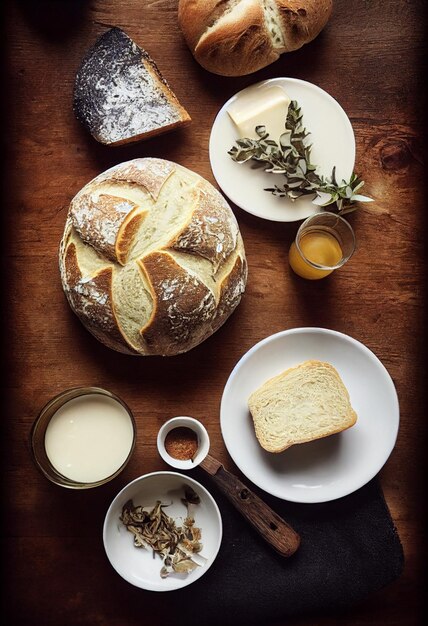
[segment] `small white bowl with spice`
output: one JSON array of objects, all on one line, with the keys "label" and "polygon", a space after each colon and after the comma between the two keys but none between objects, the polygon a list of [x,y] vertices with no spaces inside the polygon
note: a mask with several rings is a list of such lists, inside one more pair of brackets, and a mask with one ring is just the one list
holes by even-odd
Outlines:
[{"label": "small white bowl with spice", "polygon": [[163,460],[169,465],[177,469],[184,470],[188,470],[194,468],[205,458],[209,451],[210,445],[210,439],[207,431],[201,422],[191,417],[185,416],[179,416],[170,419],[160,428],[157,438],[157,445],[158,451]]}]

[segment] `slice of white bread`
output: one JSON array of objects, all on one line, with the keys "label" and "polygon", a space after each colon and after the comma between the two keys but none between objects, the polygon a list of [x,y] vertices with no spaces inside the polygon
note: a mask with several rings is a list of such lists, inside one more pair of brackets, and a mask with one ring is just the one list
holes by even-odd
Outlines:
[{"label": "slice of white bread", "polygon": [[328,363],[312,360],[289,369],[266,382],[249,397],[248,404],[254,423],[256,436],[261,446],[269,452],[279,453],[293,445],[307,442],[340,432],[354,425],[358,417],[351,407],[349,393],[335,368]]}]

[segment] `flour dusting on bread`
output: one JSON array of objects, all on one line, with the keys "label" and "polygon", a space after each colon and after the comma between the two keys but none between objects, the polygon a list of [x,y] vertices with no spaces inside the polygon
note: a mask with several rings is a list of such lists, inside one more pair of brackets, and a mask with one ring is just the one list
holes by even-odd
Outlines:
[{"label": "flour dusting on bread", "polygon": [[60,250],[61,277],[65,293],[73,310],[92,333],[109,346],[126,353],[172,355],[188,351],[209,337],[222,325],[237,306],[245,289],[247,274],[244,246],[235,217],[227,203],[208,181],[180,165],[159,159],[147,158],[130,161],[114,167],[93,179],[72,200]]}]

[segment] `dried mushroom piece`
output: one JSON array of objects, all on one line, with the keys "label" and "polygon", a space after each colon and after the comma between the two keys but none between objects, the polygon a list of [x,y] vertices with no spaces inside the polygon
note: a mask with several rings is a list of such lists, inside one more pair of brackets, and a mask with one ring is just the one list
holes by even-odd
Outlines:
[{"label": "dried mushroom piece", "polygon": [[154,556],[157,552],[163,560],[163,565],[160,571],[161,578],[165,578],[173,572],[180,574],[186,574],[203,565],[207,560],[200,554],[203,546],[201,542],[201,529],[195,526],[194,507],[200,503],[200,498],[187,484],[184,489],[185,497],[181,500],[187,508],[187,515],[182,526],[178,526],[175,521],[164,512],[163,508],[167,506],[158,501],[149,513],[143,506],[134,506],[132,500],[128,500],[123,507],[120,518],[126,529],[134,535],[134,546],[140,548],[152,547]]},{"label": "dried mushroom piece", "polygon": [[195,518],[194,512],[195,506],[200,503],[200,498],[196,493],[190,486],[186,485],[184,489],[185,493],[185,497],[181,499],[182,503],[187,507],[187,517],[184,523],[188,526],[192,526],[194,523],[194,516]]}]

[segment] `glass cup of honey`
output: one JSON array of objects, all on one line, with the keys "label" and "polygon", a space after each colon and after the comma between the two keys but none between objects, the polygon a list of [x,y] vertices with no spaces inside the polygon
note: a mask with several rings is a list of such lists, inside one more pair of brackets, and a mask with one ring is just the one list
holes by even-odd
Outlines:
[{"label": "glass cup of honey", "polygon": [[294,272],[302,278],[313,280],[324,278],[345,264],[351,257],[355,249],[356,243],[354,232],[349,223],[343,218],[335,213],[321,212],[308,217],[300,226],[295,239],[290,248],[289,255],[289,263]]}]

